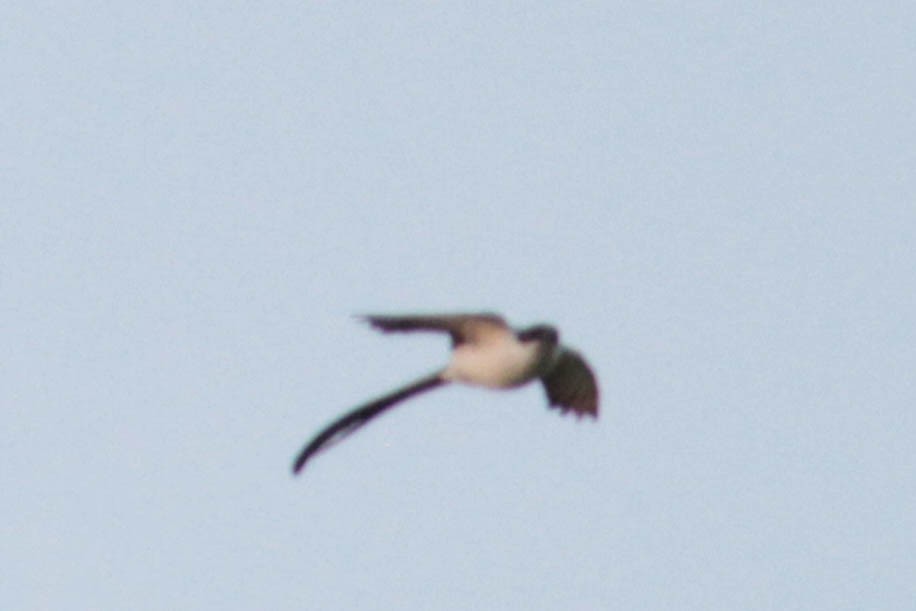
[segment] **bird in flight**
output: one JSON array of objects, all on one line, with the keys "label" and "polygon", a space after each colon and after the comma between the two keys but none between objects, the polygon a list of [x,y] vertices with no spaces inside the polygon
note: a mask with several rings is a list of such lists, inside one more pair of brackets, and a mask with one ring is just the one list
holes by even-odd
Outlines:
[{"label": "bird in flight", "polygon": [[418,315],[397,316],[373,315],[361,317],[374,328],[386,333],[424,331],[448,333],[452,344],[451,359],[445,367],[410,384],[348,412],[324,428],[300,451],[293,464],[293,473],[298,474],[313,456],[349,435],[386,410],[407,398],[452,382],[501,389],[518,387],[534,379],[540,379],[544,386],[550,407],[581,416],[598,417],[599,393],[595,377],[580,354],[560,344],[557,330],[552,326],[541,324],[518,330],[511,329],[501,316],[485,313],[481,314]]}]

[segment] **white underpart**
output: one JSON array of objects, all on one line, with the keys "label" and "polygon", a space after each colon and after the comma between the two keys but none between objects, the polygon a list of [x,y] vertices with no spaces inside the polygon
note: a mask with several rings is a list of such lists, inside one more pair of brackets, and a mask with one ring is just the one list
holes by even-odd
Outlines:
[{"label": "white underpart", "polygon": [[445,379],[457,382],[494,388],[508,388],[522,384],[533,378],[536,374],[539,357],[537,341],[519,342],[513,335],[496,340],[479,343],[467,343],[459,345],[453,351],[451,360],[443,375]]}]

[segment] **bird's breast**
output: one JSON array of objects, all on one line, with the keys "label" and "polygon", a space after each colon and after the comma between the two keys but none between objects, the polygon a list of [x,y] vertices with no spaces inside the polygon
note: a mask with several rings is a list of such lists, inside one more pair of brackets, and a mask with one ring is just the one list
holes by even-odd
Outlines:
[{"label": "bird's breast", "polygon": [[468,384],[496,388],[508,388],[522,384],[533,378],[537,374],[540,354],[536,343],[510,341],[512,342],[495,342],[488,344],[461,344],[453,351],[451,361],[444,374],[447,379]]}]

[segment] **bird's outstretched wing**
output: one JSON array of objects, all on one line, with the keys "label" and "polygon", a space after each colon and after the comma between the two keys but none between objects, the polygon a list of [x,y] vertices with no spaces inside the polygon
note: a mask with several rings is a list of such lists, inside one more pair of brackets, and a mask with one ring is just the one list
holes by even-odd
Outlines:
[{"label": "bird's outstretched wing", "polygon": [[473,314],[404,315],[406,316],[370,315],[360,317],[369,323],[372,327],[385,332],[436,331],[449,333],[454,347],[463,343],[483,343],[491,339],[504,336],[512,332],[502,317],[489,313]]},{"label": "bird's outstretched wing", "polygon": [[412,396],[437,387],[446,383],[437,372],[400,389],[353,410],[344,415],[326,427],[313,438],[299,453],[293,464],[293,473],[298,474],[311,457],[340,441],[354,432],[373,418],[394,405]]},{"label": "bird's outstretched wing", "polygon": [[599,391],[595,377],[588,365],[578,352],[567,349],[563,349],[551,370],[543,375],[541,379],[547,394],[550,407],[561,409],[564,414],[571,411],[580,416],[585,415],[597,418],[599,409]]}]

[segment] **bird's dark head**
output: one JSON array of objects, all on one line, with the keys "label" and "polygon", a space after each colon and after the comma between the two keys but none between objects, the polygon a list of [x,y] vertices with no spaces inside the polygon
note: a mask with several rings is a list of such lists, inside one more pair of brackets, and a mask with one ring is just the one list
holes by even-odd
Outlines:
[{"label": "bird's dark head", "polygon": [[555,327],[544,324],[539,324],[518,331],[516,335],[520,341],[524,342],[529,341],[536,341],[543,342],[550,345],[556,345],[559,340],[559,334]]}]

